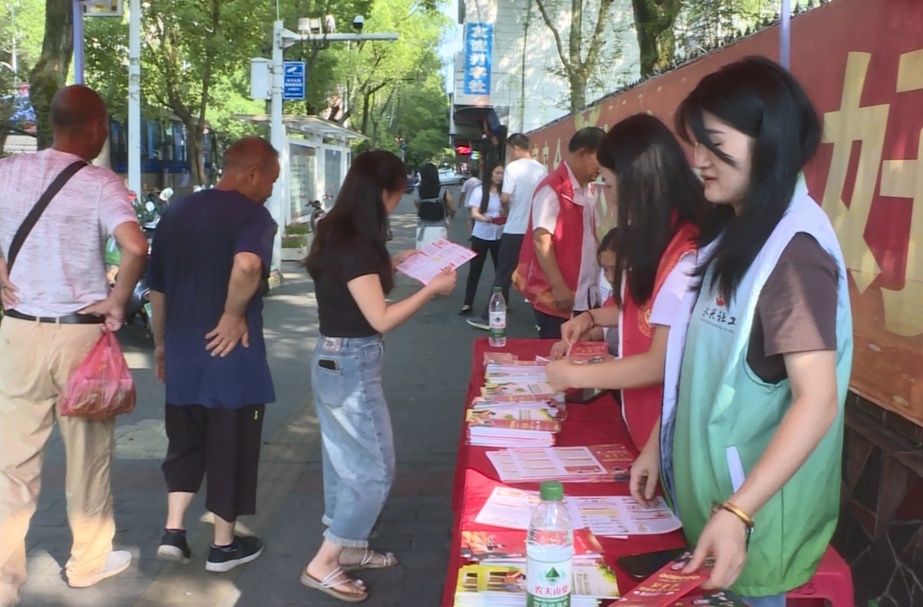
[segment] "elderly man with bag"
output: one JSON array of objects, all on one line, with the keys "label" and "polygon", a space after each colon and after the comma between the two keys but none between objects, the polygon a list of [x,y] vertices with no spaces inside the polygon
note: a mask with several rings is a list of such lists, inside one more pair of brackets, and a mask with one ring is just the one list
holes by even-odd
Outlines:
[{"label": "elderly man with bag", "polygon": [[[129,552],[111,550],[115,530],[109,474],[114,451],[114,419],[96,420],[58,415],[55,404],[70,376],[105,331],[118,331],[124,320],[124,306],[144,269],[148,248],[124,184],[111,170],[87,164],[100,153],[108,137],[108,112],[102,99],[88,87],[70,86],[57,93],[50,110],[54,139],[51,149],[0,160],[0,284],[4,315],[0,330],[0,568],[0,607],[16,604],[26,575],[26,536],[39,494],[42,456],[56,418],[66,450],[68,517],[74,541],[66,568],[68,584],[76,588],[89,587],[128,568],[131,558]],[[111,233],[122,252],[118,279],[110,293],[104,255],[106,240]]]}]

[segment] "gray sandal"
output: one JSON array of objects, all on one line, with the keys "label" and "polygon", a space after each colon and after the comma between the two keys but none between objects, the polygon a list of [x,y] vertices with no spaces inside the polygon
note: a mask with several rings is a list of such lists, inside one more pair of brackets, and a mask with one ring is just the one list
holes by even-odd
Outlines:
[{"label": "gray sandal", "polygon": [[[337,567],[325,576],[322,580],[318,580],[303,570],[300,581],[305,586],[313,589],[318,590],[345,602],[356,603],[362,602],[368,599],[369,594],[361,580],[353,579],[347,575],[342,567]],[[364,591],[361,593],[349,593],[336,590],[334,586],[345,585],[352,584]]]},{"label": "gray sandal", "polygon": [[[366,547],[363,557],[359,563],[351,564],[338,563],[344,571],[353,571],[367,569],[381,569],[395,566],[399,562],[392,552],[382,553],[378,553]],[[382,556],[382,563],[377,563],[374,562],[376,556]]]}]

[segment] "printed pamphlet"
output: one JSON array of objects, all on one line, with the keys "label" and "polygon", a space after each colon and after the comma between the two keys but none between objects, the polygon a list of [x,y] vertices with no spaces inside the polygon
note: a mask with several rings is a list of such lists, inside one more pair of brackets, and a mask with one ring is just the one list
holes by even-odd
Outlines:
[{"label": "printed pamphlet", "polygon": [[409,258],[397,266],[397,270],[425,285],[429,284],[438,274],[448,267],[456,269],[477,255],[472,250],[444,239],[437,239],[422,249],[420,253]]},{"label": "printed pamphlet", "polygon": [[588,527],[595,535],[605,536],[651,535],[669,533],[682,527],[681,523],[662,498],[658,497],[656,505],[648,507],[635,501],[633,497],[613,496],[567,496],[566,501],[571,520],[575,527]]},{"label": "printed pamphlet", "polygon": [[505,483],[528,482],[539,482],[543,480],[559,480],[563,482],[602,482],[613,481],[620,482],[630,480],[630,466],[634,459],[633,453],[623,444],[567,447],[510,449],[488,452],[487,456],[500,476],[500,480]]}]

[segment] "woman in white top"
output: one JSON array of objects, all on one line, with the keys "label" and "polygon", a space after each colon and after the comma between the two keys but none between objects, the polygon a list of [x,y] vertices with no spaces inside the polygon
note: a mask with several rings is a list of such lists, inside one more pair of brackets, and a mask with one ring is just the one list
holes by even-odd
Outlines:
[{"label": "woman in white top", "polygon": [[505,218],[502,214],[500,195],[504,168],[502,164],[494,161],[486,163],[484,174],[485,178],[481,187],[473,190],[467,198],[466,205],[469,209],[474,225],[472,232],[472,249],[478,254],[470,263],[464,304],[459,313],[463,315],[470,314],[483,267],[489,252],[496,270],[501,237]]}]

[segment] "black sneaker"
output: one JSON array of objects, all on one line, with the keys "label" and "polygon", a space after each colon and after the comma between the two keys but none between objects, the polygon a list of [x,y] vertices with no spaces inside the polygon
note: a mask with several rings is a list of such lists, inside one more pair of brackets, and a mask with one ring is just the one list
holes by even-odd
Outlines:
[{"label": "black sneaker", "polygon": [[213,545],[210,549],[208,558],[206,562],[206,570],[213,572],[226,572],[238,566],[252,561],[259,557],[263,550],[263,545],[260,539],[254,536],[236,536],[232,545],[228,548],[217,547]]},{"label": "black sneaker", "polygon": [[191,553],[185,534],[178,533],[174,531],[165,531],[157,551],[157,557],[162,560],[185,563],[189,563]]},{"label": "black sneaker", "polygon": [[489,331],[490,327],[488,321],[483,317],[477,316],[479,317],[471,317],[465,320],[471,326],[482,330]]}]

